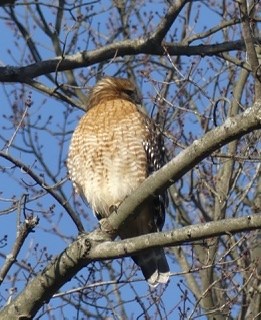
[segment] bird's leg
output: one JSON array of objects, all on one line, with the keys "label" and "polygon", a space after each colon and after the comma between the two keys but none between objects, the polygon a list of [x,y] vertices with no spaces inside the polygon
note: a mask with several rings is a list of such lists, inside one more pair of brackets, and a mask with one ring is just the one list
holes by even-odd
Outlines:
[{"label": "bird's leg", "polygon": [[118,213],[117,212],[118,208],[118,205],[111,205],[109,208],[109,215],[113,213],[114,212]]},{"label": "bird's leg", "polygon": [[112,226],[107,218],[104,218],[99,221],[101,231],[104,233],[106,233],[111,240],[115,239],[118,234],[117,230]]}]

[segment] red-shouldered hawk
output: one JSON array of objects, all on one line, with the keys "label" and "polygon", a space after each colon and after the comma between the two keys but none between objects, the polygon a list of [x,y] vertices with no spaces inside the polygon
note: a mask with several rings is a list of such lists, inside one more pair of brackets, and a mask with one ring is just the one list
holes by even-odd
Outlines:
[{"label": "red-shouldered hawk", "polygon": [[[99,219],[108,217],[112,208],[118,207],[122,201],[136,189],[153,171],[157,170],[162,166],[163,152],[162,138],[159,131],[151,119],[142,112],[136,89],[133,83],[126,79],[105,77],[94,86],[89,95],[87,108],[88,112],[82,117],[72,137],[67,163],[70,178],[73,182],[75,189],[89,204]],[[165,213],[163,200],[164,194],[146,202],[140,210],[136,217],[118,230],[119,236],[123,239],[159,231],[163,228]],[[131,258],[139,265],[146,279],[151,286],[155,286],[159,283],[167,283],[169,276],[169,269],[163,248],[147,249]]]}]

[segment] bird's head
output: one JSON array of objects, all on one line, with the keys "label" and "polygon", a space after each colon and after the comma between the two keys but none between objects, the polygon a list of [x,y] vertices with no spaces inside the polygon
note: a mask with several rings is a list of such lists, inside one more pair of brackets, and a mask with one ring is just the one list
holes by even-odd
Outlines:
[{"label": "bird's head", "polygon": [[139,96],[136,88],[134,84],[130,80],[123,78],[105,77],[98,81],[97,83],[91,90],[88,97],[88,101],[87,110],[93,107],[97,104],[102,102],[106,102],[110,100],[119,99],[123,99],[131,102],[137,105],[141,105],[141,100]]}]

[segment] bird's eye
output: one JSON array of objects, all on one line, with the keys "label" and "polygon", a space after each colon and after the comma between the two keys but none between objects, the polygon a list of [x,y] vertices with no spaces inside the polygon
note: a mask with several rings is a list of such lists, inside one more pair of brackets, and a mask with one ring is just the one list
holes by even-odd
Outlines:
[{"label": "bird's eye", "polygon": [[124,91],[126,95],[128,95],[132,101],[138,104],[142,103],[141,102],[141,100],[139,96],[138,95],[136,90],[132,90],[126,89]]},{"label": "bird's eye", "polygon": [[136,95],[135,91],[127,89],[125,89],[124,92],[132,98]]}]

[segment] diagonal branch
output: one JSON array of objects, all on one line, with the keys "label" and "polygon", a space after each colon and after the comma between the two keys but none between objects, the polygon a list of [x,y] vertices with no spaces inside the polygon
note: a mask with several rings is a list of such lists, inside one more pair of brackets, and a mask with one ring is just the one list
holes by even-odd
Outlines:
[{"label": "diagonal branch", "polygon": [[15,262],[24,242],[29,234],[35,228],[39,221],[38,217],[34,216],[26,218],[24,223],[19,227],[18,234],[14,245],[11,252],[6,258],[6,260],[3,266],[0,271],[0,285],[1,285],[3,281],[9,270]]},{"label": "diagonal branch", "polygon": [[[159,194],[162,190],[166,189],[172,184],[193,168],[197,164],[212,153],[233,140],[238,139],[246,134],[255,130],[261,129],[261,100],[258,100],[254,105],[243,113],[234,117],[231,117],[226,120],[223,125],[212,130],[207,133],[200,139],[194,141],[191,145],[181,152],[172,160],[158,171],[146,179],[133,194],[128,197],[119,207],[117,211],[108,218],[109,223],[112,227],[112,230],[117,230],[122,223],[130,216],[130,213],[135,214],[135,210],[141,206],[145,199],[152,198],[154,194]],[[110,228],[109,224],[106,228]]]},{"label": "diagonal branch", "polygon": [[7,160],[12,163],[16,166],[21,169],[25,172],[41,187],[48,193],[65,209],[72,219],[77,227],[78,231],[81,232],[84,230],[83,226],[78,216],[77,216],[67,200],[61,195],[57,191],[56,192],[52,186],[46,184],[44,180],[34,172],[31,168],[9,154],[3,151],[0,151],[0,157],[1,157]]},{"label": "diagonal branch", "polygon": [[150,41],[155,45],[159,45],[160,46],[162,41],[167,34],[169,30],[179,14],[182,9],[189,0],[177,0],[173,2],[173,3],[170,7],[164,18],[163,18],[150,37]]},{"label": "diagonal branch", "polygon": [[57,99],[61,101],[63,101],[82,110],[84,110],[86,109],[84,105],[79,101],[71,97],[74,95],[72,93],[70,94],[69,90],[62,90],[64,91],[68,94],[65,95],[57,90],[63,87],[63,85],[59,87],[54,88],[50,88],[36,80],[32,80],[29,78],[24,79],[23,83],[24,83],[46,94],[51,97],[55,97]]}]

